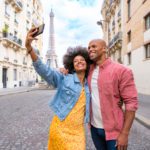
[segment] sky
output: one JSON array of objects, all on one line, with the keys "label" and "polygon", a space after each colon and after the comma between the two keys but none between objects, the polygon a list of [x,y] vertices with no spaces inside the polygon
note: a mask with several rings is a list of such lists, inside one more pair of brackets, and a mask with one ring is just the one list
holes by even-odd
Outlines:
[{"label": "sky", "polygon": [[43,53],[45,57],[46,51],[48,50],[48,46],[49,34],[48,36],[49,30],[49,25],[50,19],[49,14],[52,7],[54,14],[54,20],[55,40],[55,48],[56,54],[58,57],[58,63],[59,67],[62,67],[62,59],[68,47],[72,46],[73,47],[79,45],[88,47],[88,42],[92,39],[99,38],[103,38],[103,34],[102,31],[101,26],[97,25],[97,21],[102,19],[100,11],[103,0],[48,0],[41,0],[41,1],[43,5],[44,15],[43,14],[44,19],[45,27],[43,35]]}]

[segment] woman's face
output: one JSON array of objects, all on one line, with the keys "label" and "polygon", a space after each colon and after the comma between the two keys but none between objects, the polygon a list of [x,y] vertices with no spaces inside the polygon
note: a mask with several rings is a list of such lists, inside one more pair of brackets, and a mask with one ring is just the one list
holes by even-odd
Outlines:
[{"label": "woman's face", "polygon": [[79,55],[75,57],[73,61],[74,68],[76,72],[80,72],[84,71],[85,72],[87,68],[87,64],[84,58],[85,57],[83,57]]}]

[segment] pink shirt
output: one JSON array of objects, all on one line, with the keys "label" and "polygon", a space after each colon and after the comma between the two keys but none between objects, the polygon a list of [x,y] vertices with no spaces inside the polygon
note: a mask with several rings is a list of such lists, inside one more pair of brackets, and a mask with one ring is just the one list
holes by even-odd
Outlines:
[{"label": "pink shirt", "polygon": [[[125,109],[127,110],[136,111],[138,106],[137,93],[132,72],[130,69],[118,63],[114,62],[109,58],[108,57],[103,64],[99,66],[100,73],[98,79],[98,87],[99,92],[101,109],[102,121],[105,131],[107,141],[108,140],[117,139],[118,136],[123,126],[124,120],[124,114],[122,109],[118,107],[118,102],[122,99],[125,105]],[[88,78],[88,82],[91,90],[91,79],[93,71],[95,67],[94,65],[91,65],[89,74]]]}]

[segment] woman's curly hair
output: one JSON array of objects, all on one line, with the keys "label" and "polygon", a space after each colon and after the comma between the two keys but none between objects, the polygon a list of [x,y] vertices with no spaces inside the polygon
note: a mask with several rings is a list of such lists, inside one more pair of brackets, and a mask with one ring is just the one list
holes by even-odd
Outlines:
[{"label": "woman's curly hair", "polygon": [[85,60],[87,64],[86,74],[86,78],[87,77],[89,69],[90,63],[91,63],[89,57],[88,52],[86,47],[78,46],[74,47],[70,47],[67,49],[67,53],[64,55],[63,59],[63,63],[65,68],[68,69],[69,73],[71,74],[75,72],[74,68],[73,61],[76,56],[82,56]]}]

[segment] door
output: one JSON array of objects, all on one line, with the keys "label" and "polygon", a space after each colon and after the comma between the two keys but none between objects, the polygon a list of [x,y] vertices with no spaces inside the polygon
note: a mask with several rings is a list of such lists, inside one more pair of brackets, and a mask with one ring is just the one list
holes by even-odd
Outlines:
[{"label": "door", "polygon": [[7,68],[3,68],[2,79],[3,84],[3,88],[7,88]]}]

